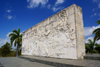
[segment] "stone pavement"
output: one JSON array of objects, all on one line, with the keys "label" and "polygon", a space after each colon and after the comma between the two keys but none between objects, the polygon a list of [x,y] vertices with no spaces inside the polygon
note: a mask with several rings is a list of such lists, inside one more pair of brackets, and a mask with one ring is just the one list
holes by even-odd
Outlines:
[{"label": "stone pavement", "polygon": [[[32,62],[28,60],[23,59],[15,57],[12,57],[8,58],[0,58],[0,67],[53,67],[55,66],[52,66],[40,63],[36,62]],[[2,65],[3,65],[4,66],[2,66]]]},{"label": "stone pavement", "polygon": [[[83,60],[77,60],[65,59],[53,58],[38,56],[19,56],[19,58],[15,57],[1,58],[0,59],[0,67],[100,67],[100,60],[91,60],[93,59],[89,60],[85,60],[87,59]],[[95,57],[100,57],[100,55],[98,56]],[[87,56],[92,56],[90,55],[89,55]]]},{"label": "stone pavement", "polygon": [[35,62],[37,62],[50,65],[57,67],[100,67],[100,60],[76,60],[66,59],[52,58],[47,57],[35,56],[20,56],[20,58],[22,58]]},{"label": "stone pavement", "polygon": [[0,67],[3,67],[1,63],[0,62]]},{"label": "stone pavement", "polygon": [[99,60],[100,62],[100,54],[86,54],[86,56],[84,58],[88,60]]}]

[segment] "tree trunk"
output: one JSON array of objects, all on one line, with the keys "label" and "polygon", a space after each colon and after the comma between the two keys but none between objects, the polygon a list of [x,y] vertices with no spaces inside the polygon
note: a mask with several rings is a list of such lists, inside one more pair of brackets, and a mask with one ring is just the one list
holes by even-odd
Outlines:
[{"label": "tree trunk", "polygon": [[18,56],[18,43],[17,45],[16,56],[17,58]]}]

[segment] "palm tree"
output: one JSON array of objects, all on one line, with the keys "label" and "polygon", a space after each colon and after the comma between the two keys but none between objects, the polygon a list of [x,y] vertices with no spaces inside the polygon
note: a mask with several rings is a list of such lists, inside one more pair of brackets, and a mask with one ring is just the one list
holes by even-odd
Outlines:
[{"label": "palm tree", "polygon": [[[95,43],[95,41],[100,39],[100,28],[98,28],[94,30],[93,33],[94,35],[95,33],[94,41]],[[96,22],[98,23],[96,24],[100,24],[100,20]]]},{"label": "palm tree", "polygon": [[94,50],[94,41],[92,41],[89,39],[88,41],[90,42],[85,44],[86,49],[86,53],[91,53],[92,54]]},{"label": "palm tree", "polygon": [[17,30],[12,30],[14,31],[10,34],[9,35],[11,42],[11,47],[14,42],[14,46],[17,46],[16,55],[18,58],[18,52],[20,44],[21,46],[22,40],[22,34],[20,34],[20,29],[19,27],[17,32]]}]

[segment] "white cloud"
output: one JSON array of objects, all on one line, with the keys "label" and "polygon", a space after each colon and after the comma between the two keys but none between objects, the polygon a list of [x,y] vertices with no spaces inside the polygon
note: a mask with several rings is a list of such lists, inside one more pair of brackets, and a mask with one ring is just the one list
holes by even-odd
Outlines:
[{"label": "white cloud", "polygon": [[99,15],[100,17],[100,14],[98,14]]},{"label": "white cloud", "polygon": [[29,3],[27,7],[30,8],[34,8],[39,6],[40,5],[43,7],[45,7],[46,4],[47,4],[47,6],[46,6],[47,8],[53,10],[55,12],[58,10],[62,10],[64,8],[60,6],[61,7],[57,7],[58,5],[63,3],[65,0],[56,0],[56,1],[53,7],[52,6],[51,4],[48,4],[48,0],[27,0],[28,4]]},{"label": "white cloud", "polygon": [[28,0],[26,1],[30,4],[26,7],[31,8],[33,8],[34,6],[34,8],[39,6],[41,4],[43,6],[45,6],[48,1],[49,0]]},{"label": "white cloud", "polygon": [[95,14],[91,15],[91,17],[99,15],[97,13],[93,13]]},{"label": "white cloud", "polygon": [[89,39],[93,41],[93,38],[95,37],[88,37],[85,41],[85,43],[90,43],[88,41]]},{"label": "white cloud", "polygon": [[95,9],[91,10],[94,11],[95,11]]},{"label": "white cloud", "polygon": [[94,13],[94,16],[98,15],[96,14],[98,13]]},{"label": "white cloud", "polygon": [[5,36],[7,36],[5,39],[0,38],[0,47],[4,45],[5,44],[7,43],[5,42],[9,42],[10,44],[10,38],[8,36],[10,33],[9,33]]},{"label": "white cloud", "polygon": [[5,36],[9,37],[9,33],[10,34],[13,32],[10,32]]},{"label": "white cloud", "polygon": [[[89,41],[89,39],[93,41],[94,37],[90,36],[92,37],[88,37],[85,41],[85,43],[89,43],[88,39]],[[97,41],[95,42],[99,44],[100,44],[100,40],[99,40]]]},{"label": "white cloud", "polygon": [[56,5],[61,4],[65,1],[63,0],[57,0],[55,4]]},{"label": "white cloud", "polygon": [[87,27],[84,28],[84,32],[85,36],[89,36],[93,34],[92,33],[95,29],[100,28],[100,25],[97,26]]},{"label": "white cloud", "polygon": [[52,10],[55,12],[60,9],[61,9],[61,7],[55,8],[57,7],[53,7]]},{"label": "white cloud", "polygon": [[97,3],[98,4],[98,8],[100,8],[100,0],[93,0],[93,3]]},{"label": "white cloud", "polygon": [[59,10],[63,10],[65,8],[63,7],[54,7],[56,6],[52,7],[52,10],[55,12]]},{"label": "white cloud", "polygon": [[93,0],[94,3],[100,3],[100,0]]},{"label": "white cloud", "polygon": [[95,42],[99,44],[100,44],[100,40],[99,40],[97,41]]},{"label": "white cloud", "polygon": [[99,9],[98,8],[95,8],[91,11],[95,11]]},{"label": "white cloud", "polygon": [[46,7],[49,9],[50,9],[51,5],[50,4]]},{"label": "white cloud", "polygon": [[63,3],[65,0],[57,0],[55,4],[52,8],[52,9],[55,13],[56,11],[64,9],[64,7],[60,6],[61,7],[57,7],[58,5]]},{"label": "white cloud", "polygon": [[100,2],[98,5],[98,8],[100,8]]},{"label": "white cloud", "polygon": [[93,2],[97,2],[97,0],[93,0]]},{"label": "white cloud", "polygon": [[10,15],[7,16],[8,19],[12,19],[12,16]]},{"label": "white cloud", "polygon": [[12,12],[10,11],[12,10],[7,10],[8,13]]},{"label": "white cloud", "polygon": [[90,16],[93,17],[93,15]]}]

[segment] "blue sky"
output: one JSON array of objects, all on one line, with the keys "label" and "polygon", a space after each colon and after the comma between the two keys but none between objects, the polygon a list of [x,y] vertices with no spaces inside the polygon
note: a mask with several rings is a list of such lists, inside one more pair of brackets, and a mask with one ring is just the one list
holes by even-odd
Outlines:
[{"label": "blue sky", "polygon": [[[4,45],[6,42],[10,42],[8,35],[10,33],[15,29],[21,28],[21,32],[22,32],[26,30],[40,22],[56,13],[64,9],[65,8],[69,7],[70,5],[75,4],[81,7],[82,7],[83,15],[84,29],[85,37],[85,41],[86,43],[88,39],[93,39],[92,31],[97,28],[100,27],[100,25],[96,24],[97,21],[100,20],[100,0],[0,0],[0,32],[1,30],[0,35],[0,46]],[[100,41],[96,42],[99,43],[100,43]]]}]

